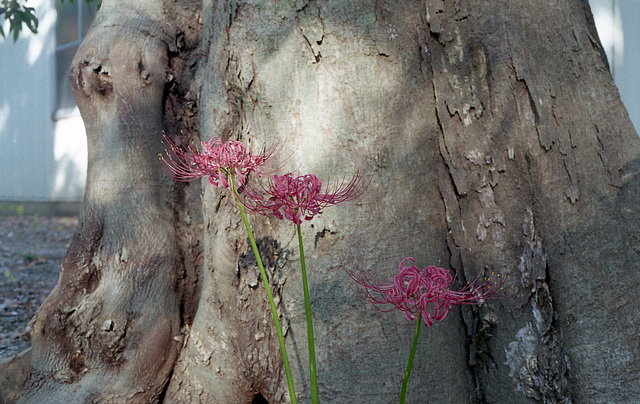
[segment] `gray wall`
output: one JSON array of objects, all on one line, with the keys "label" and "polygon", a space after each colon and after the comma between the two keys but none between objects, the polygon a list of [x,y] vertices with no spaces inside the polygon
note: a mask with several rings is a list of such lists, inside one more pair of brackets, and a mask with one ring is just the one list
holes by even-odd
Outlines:
[{"label": "gray wall", "polygon": [[[11,36],[0,40],[0,174],[0,208],[10,202],[76,202],[82,199],[86,173],[86,143],[83,126],[78,114],[60,119],[53,119],[56,109],[55,56],[55,17],[54,0],[30,0],[28,5],[34,7],[40,23],[37,36],[25,28],[15,44]],[[3,26],[8,33],[8,23]]]},{"label": "gray wall", "polygon": [[619,89],[620,94],[637,131],[640,127],[640,0],[590,0],[590,2],[600,37],[607,54],[614,80]]}]

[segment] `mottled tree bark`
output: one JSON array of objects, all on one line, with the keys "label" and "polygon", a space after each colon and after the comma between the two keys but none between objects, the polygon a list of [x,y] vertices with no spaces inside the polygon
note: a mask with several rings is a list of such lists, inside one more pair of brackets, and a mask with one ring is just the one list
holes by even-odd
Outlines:
[{"label": "mottled tree bark", "polygon": [[[640,143],[614,86],[586,1],[547,2],[495,1],[204,1],[200,49],[191,53],[177,49],[186,27],[167,18],[184,15],[139,2],[139,13],[105,2],[103,13],[120,13],[116,29],[107,17],[99,19],[71,71],[90,141],[90,169],[83,219],[65,262],[59,285],[41,309],[34,327],[32,370],[22,397],[27,403],[44,394],[83,400],[212,403],[287,402],[286,381],[268,306],[243,225],[227,193],[204,184],[201,201],[193,198],[193,187],[170,184],[154,162],[164,126],[180,141],[189,141],[197,129],[201,138],[239,139],[257,147],[278,142],[284,168],[317,174],[323,180],[362,170],[372,179],[368,197],[354,205],[330,208],[303,227],[311,286],[321,402],[396,402],[414,329],[399,313],[381,313],[356,298],[341,267],[355,262],[385,271],[411,255],[420,266],[436,264],[456,271],[458,285],[492,272],[508,276],[501,299],[452,312],[442,323],[423,329],[409,389],[408,402],[492,403],[497,402],[633,402],[639,395],[640,347],[637,343],[640,223],[638,175]],[[264,257],[285,329],[298,396],[309,397],[305,325],[298,249],[292,225],[254,215],[251,219]],[[197,25],[200,13],[172,3],[162,6],[185,11],[188,23]],[[199,235],[196,205],[202,208],[204,231]],[[198,238],[203,242],[203,265],[199,267]],[[200,295],[192,290],[202,279]],[[188,50],[197,42],[190,33]]]},{"label": "mottled tree bark", "polygon": [[137,2],[105,1],[88,35],[74,59],[70,72],[70,81],[86,127],[89,151],[88,177],[81,219],[62,266],[58,284],[39,310],[33,328],[30,372],[20,402],[82,403],[87,402],[154,402],[160,398],[181,347],[182,327],[196,312],[193,300],[196,274],[190,258],[184,260],[193,241],[192,230],[181,232],[190,207],[182,205],[177,213],[173,204],[189,202],[184,188],[173,187],[156,162],[164,126],[179,126],[175,119],[165,117],[164,110],[170,105],[176,78],[187,73],[172,71],[187,35],[199,35],[199,24],[172,26],[175,22],[184,22],[185,6],[190,21],[197,11],[197,3],[173,3]]}]

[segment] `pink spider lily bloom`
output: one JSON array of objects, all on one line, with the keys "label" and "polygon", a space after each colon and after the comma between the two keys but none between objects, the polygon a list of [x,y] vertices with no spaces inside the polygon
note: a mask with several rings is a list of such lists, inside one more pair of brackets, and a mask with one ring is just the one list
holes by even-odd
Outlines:
[{"label": "pink spider lily bloom", "polygon": [[[416,265],[405,265],[406,261],[414,262],[413,258],[406,258],[400,263],[398,273],[394,276],[392,282],[379,280],[369,271],[356,273],[346,269],[349,276],[356,282],[368,301],[374,304],[380,311],[387,312],[396,309],[402,311],[408,320],[412,321],[420,315],[427,326],[431,327],[435,321],[442,321],[451,310],[457,306],[465,304],[480,304],[490,299],[495,298],[505,281],[504,277],[490,277],[481,282],[479,278],[458,291],[449,290],[454,279],[449,271],[432,265],[420,270]],[[392,308],[385,308],[388,304]]]},{"label": "pink spider lily bloom", "polygon": [[323,192],[321,181],[314,175],[309,174],[296,177],[291,173],[280,175],[272,175],[268,185],[258,192],[254,189],[247,192],[242,202],[249,211],[267,216],[272,215],[281,220],[286,219],[291,221],[297,225],[301,225],[302,219],[310,220],[326,207],[334,205],[358,200],[365,194],[368,184],[363,179],[362,175],[359,171],[347,182],[345,178],[339,185],[329,185]]},{"label": "pink spider lily bloom", "polygon": [[201,141],[202,152],[190,145],[186,147],[178,147],[165,133],[164,141],[166,156],[160,154],[160,159],[169,170],[167,174],[179,181],[190,181],[207,175],[209,183],[217,187],[229,188],[228,175],[235,174],[237,181],[236,185],[240,187],[245,185],[248,175],[253,172],[259,175],[263,172],[262,168],[273,155],[273,149],[257,154],[251,153],[240,141],[230,140],[224,142],[215,136],[207,142]]}]

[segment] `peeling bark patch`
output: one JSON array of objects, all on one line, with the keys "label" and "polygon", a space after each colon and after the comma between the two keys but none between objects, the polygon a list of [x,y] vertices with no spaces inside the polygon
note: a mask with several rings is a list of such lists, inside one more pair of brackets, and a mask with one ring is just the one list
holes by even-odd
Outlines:
[{"label": "peeling bark patch", "polygon": [[[274,278],[278,267],[282,266],[282,259],[286,260],[287,252],[283,253],[278,241],[270,237],[266,237],[255,240],[267,274],[272,284],[277,283]],[[252,248],[247,251],[242,253],[239,258],[238,265],[238,270],[237,274],[239,278],[251,288],[256,289],[260,282],[260,273]],[[250,245],[248,238],[247,245]]]},{"label": "peeling bark patch", "polygon": [[102,361],[111,365],[120,366],[125,362],[122,357],[122,355],[128,343],[127,333],[129,322],[127,320],[123,326],[118,326],[113,320],[109,319],[103,322],[99,329],[100,338],[97,340],[100,345],[100,357]]},{"label": "peeling bark patch", "polygon": [[529,102],[530,108],[534,118],[534,124],[538,137],[539,142],[545,151],[549,151],[552,147],[557,137],[555,131],[557,126],[552,122],[553,114],[550,100],[550,96],[541,89],[536,88],[530,81],[528,72],[525,67],[518,65],[519,61],[513,60],[513,69],[516,75],[517,80],[522,84],[527,95]]},{"label": "peeling bark patch", "polygon": [[[567,379],[569,370],[568,359],[565,355],[558,355],[560,348],[560,341],[555,333],[541,341],[539,335],[533,328],[530,322],[526,326],[517,331],[514,339],[505,350],[508,365],[510,369],[509,375],[516,384],[516,390],[523,392],[526,396],[539,402],[571,404],[571,397],[568,391],[568,384]],[[540,349],[541,342],[547,347],[544,351]]]},{"label": "peeling bark patch", "polygon": [[524,391],[527,384],[533,384],[532,382],[526,383],[522,383],[523,379],[531,380],[533,378],[527,373],[531,373],[530,369],[533,368],[534,356],[536,350],[537,338],[530,323],[527,323],[526,327],[521,329],[516,333],[514,341],[509,343],[509,347],[506,352],[507,363],[510,369],[509,376],[513,378],[516,382],[518,391]]},{"label": "peeling bark patch", "polygon": [[324,228],[323,230],[316,233],[314,243],[314,248],[317,248],[319,240],[323,238],[324,238],[328,235],[334,235],[338,233],[336,231],[332,231],[328,229]]},{"label": "peeling bark patch", "polygon": [[492,241],[497,248],[502,248],[506,245],[505,234],[505,218],[503,212],[496,204],[493,191],[489,185],[483,187],[478,191],[480,204],[483,208],[478,219],[478,223],[476,231],[477,239],[482,242],[490,236]]},{"label": "peeling bark patch", "polygon": [[547,253],[536,233],[532,212],[528,210],[524,225],[524,233],[527,238],[518,269],[522,275],[521,281],[523,289],[529,292],[523,298],[522,307],[530,306],[532,317],[535,323],[527,322],[525,326],[517,331],[512,342],[505,348],[506,362],[510,369],[509,375],[515,383],[517,391],[521,391],[528,397],[542,402],[571,403],[571,398],[567,388],[569,367],[568,357],[563,353],[562,342],[548,282],[549,274]]}]

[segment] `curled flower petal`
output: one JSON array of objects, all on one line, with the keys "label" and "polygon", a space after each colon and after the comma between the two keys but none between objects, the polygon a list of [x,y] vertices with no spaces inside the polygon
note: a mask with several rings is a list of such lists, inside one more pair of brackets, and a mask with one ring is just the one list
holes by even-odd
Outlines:
[{"label": "curled flower petal", "polygon": [[263,168],[273,155],[274,149],[270,149],[261,153],[251,153],[240,141],[230,140],[224,142],[216,137],[201,142],[201,151],[192,146],[178,146],[164,133],[165,155],[160,155],[160,159],[166,168],[165,172],[174,179],[180,181],[190,181],[208,175],[208,180],[211,185],[218,187],[229,188],[228,175],[234,175],[237,187],[244,186],[250,173],[263,174]]},{"label": "curled flower petal", "polygon": [[323,190],[321,181],[314,175],[309,174],[295,177],[292,173],[281,175],[272,175],[267,185],[261,190],[253,190],[244,194],[243,203],[249,211],[264,215],[272,215],[280,219],[284,218],[291,221],[297,225],[301,224],[302,220],[311,220],[326,207],[342,203],[350,202],[360,199],[366,192],[368,183],[363,180],[363,175],[359,172],[348,181],[344,178],[339,185],[329,185]]},{"label": "curled flower petal", "polygon": [[431,327],[436,321],[442,321],[451,310],[457,306],[465,304],[481,304],[490,299],[494,299],[504,284],[505,278],[499,275],[493,275],[482,280],[478,278],[458,291],[453,291],[450,288],[454,279],[449,270],[433,266],[420,269],[413,264],[414,260],[410,257],[405,259],[400,263],[398,271],[391,281],[378,279],[371,271],[353,271],[345,267],[346,272],[357,284],[360,290],[368,301],[381,311],[391,311],[395,309],[402,311],[408,320],[412,321],[420,315],[427,326]]}]

